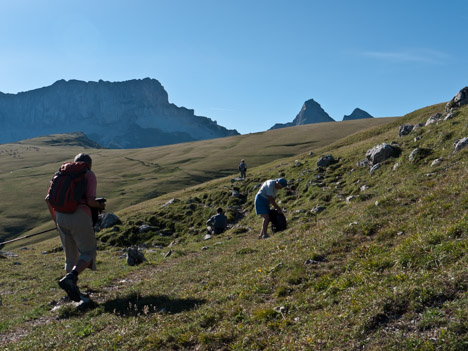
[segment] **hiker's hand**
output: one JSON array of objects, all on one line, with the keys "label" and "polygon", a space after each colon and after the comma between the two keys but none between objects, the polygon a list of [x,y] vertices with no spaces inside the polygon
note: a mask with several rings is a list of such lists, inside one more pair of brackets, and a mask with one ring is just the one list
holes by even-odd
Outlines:
[{"label": "hiker's hand", "polygon": [[99,210],[103,211],[103,209],[104,211],[106,207],[106,203],[104,202],[98,202],[99,206]]}]

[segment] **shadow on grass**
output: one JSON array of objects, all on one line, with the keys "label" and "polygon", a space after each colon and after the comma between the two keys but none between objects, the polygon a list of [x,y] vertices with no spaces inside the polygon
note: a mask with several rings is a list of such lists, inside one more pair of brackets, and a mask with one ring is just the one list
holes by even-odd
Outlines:
[{"label": "shadow on grass", "polygon": [[178,298],[172,299],[164,295],[160,295],[156,296],[152,295],[148,296],[142,296],[136,293],[133,293],[127,296],[119,297],[108,301],[101,305],[106,312],[115,314],[123,317],[127,317],[152,314],[157,313],[178,313],[192,309],[206,302],[206,300],[200,299],[193,299],[189,298],[181,299]]}]

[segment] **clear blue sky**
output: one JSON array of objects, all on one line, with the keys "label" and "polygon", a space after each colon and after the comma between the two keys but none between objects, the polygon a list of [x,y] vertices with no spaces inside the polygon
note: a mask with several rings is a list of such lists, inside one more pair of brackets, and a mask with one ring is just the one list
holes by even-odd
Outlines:
[{"label": "clear blue sky", "polygon": [[292,121],[306,100],[313,98],[337,121],[358,107],[377,117],[402,115],[422,107],[449,100],[462,88],[468,85],[468,47],[467,42],[468,2],[447,0],[334,0],[39,0],[0,0],[0,92],[15,93],[47,86],[60,79],[119,81],[149,77],[159,80],[168,93],[170,102],[196,110],[195,114],[216,120],[220,125],[246,133],[266,130],[275,124]]}]

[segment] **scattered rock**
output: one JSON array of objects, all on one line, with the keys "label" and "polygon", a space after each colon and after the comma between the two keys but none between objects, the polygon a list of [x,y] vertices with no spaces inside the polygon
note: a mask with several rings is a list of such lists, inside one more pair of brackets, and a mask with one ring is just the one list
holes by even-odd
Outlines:
[{"label": "scattered rock", "polygon": [[168,258],[173,252],[173,250],[172,249],[168,251],[164,256],[164,258]]},{"label": "scattered rock", "polygon": [[295,160],[295,167],[299,167],[303,165],[302,162],[298,161],[300,160]]},{"label": "scattered rock", "polygon": [[127,263],[129,266],[133,266],[141,264],[142,262],[146,260],[143,253],[140,251],[135,247],[129,247],[127,253]]},{"label": "scattered rock", "polygon": [[311,209],[311,213],[316,214],[318,214],[324,211],[325,209],[325,207],[318,205],[315,206]]},{"label": "scattered rock", "polygon": [[202,251],[205,251],[209,249],[209,247],[208,246],[204,246],[203,248],[202,246]]},{"label": "scattered rock", "polygon": [[326,155],[321,157],[320,157],[317,162],[317,167],[327,167],[332,164],[336,162],[336,161],[332,155]]},{"label": "scattered rock", "polygon": [[[461,150],[467,146],[468,144],[468,137],[465,137],[461,139],[457,139],[454,143],[453,145],[454,147],[454,152],[457,152]],[[466,87],[465,89],[467,89]]]},{"label": "scattered rock", "polygon": [[367,190],[368,188],[369,190],[369,186],[365,185],[363,185],[360,187],[360,191],[363,192]]},{"label": "scattered rock", "polygon": [[206,234],[204,238],[202,239],[206,241],[207,240],[211,239],[212,236],[210,234]]},{"label": "scattered rock", "polygon": [[98,230],[112,227],[116,225],[122,224],[121,220],[115,214],[111,213],[105,213],[100,215],[99,214],[99,219],[97,224]]},{"label": "scattered rock", "polygon": [[172,204],[180,201],[180,200],[176,198],[173,198],[171,199],[167,202],[165,204],[161,205],[161,207],[165,207]]},{"label": "scattered rock", "polygon": [[427,126],[431,124],[436,123],[441,119],[442,115],[440,113],[436,113],[436,114],[432,116],[426,121],[425,126]]},{"label": "scattered rock", "polygon": [[431,167],[435,166],[441,163],[444,159],[445,158],[438,158],[436,159],[431,163]]},{"label": "scattered rock", "polygon": [[12,252],[6,251],[0,251],[0,255],[5,256],[3,257],[8,257],[12,258],[13,257],[18,257],[18,255]]},{"label": "scattered rock", "polygon": [[414,126],[412,125],[401,125],[399,128],[399,134],[398,132],[399,137],[402,137],[407,135],[413,130]]},{"label": "scattered rock", "polygon": [[314,156],[314,152],[310,151],[308,155],[310,157]]},{"label": "scattered rock", "polygon": [[368,167],[369,165],[369,160],[366,158],[367,159],[363,159],[357,162],[356,165],[359,167]]},{"label": "scattered rock", "polygon": [[306,265],[316,265],[320,264],[320,262],[312,259],[308,259],[303,263]]},{"label": "scattered rock", "polygon": [[356,221],[349,223],[350,228],[352,226],[358,225],[358,223],[359,222]]},{"label": "scattered rock", "polygon": [[352,195],[347,197],[346,198],[346,203],[348,204],[355,200],[356,198],[356,196]]},{"label": "scattered rock", "polygon": [[154,229],[152,226],[145,224],[144,224],[139,227],[139,233],[146,233]]},{"label": "scattered rock", "polygon": [[366,152],[366,157],[368,160],[370,165],[374,165],[378,163],[380,163],[391,157],[395,157],[399,155],[399,150],[393,147],[387,143],[383,143],[375,146],[371,149]]},{"label": "scattered rock", "polygon": [[454,114],[453,112],[448,112],[450,113],[447,113],[443,119],[445,121],[449,120],[453,118]]},{"label": "scattered rock", "polygon": [[467,104],[468,104],[468,87],[465,87],[459,91],[451,101],[447,103],[445,109],[447,113],[453,109],[461,108],[460,107]]},{"label": "scattered rock", "polygon": [[369,172],[372,175],[375,171],[381,167],[381,165],[382,164],[378,163],[373,166],[371,168]]},{"label": "scattered rock", "polygon": [[415,125],[414,126],[412,130],[413,133],[420,129],[420,128],[424,127],[424,123],[419,123]]},{"label": "scattered rock", "polygon": [[287,311],[286,307],[282,306],[277,306],[279,307],[275,307],[274,309],[277,313],[281,314],[285,314]]}]

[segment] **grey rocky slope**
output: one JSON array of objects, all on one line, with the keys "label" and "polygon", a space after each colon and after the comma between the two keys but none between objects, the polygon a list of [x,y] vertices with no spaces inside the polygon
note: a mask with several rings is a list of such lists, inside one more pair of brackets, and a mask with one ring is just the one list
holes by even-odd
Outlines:
[{"label": "grey rocky slope", "polygon": [[105,147],[116,148],[131,148],[157,146],[182,142],[209,139],[240,134],[235,130],[228,130],[207,117],[196,116],[192,110],[169,103],[167,93],[161,84],[155,79],[146,78],[141,80],[132,80],[121,82],[87,82],[75,80],[60,80],[50,86],[16,94],[8,94],[0,93],[0,143],[12,142],[44,135],[61,133],[82,132],[92,139]]}]

